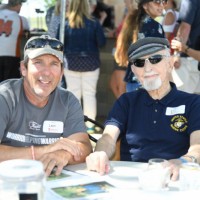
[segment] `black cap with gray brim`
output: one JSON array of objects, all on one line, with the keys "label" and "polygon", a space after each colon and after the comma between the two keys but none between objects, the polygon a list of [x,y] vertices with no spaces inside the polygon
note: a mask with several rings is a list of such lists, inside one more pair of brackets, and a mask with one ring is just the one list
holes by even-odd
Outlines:
[{"label": "black cap with gray brim", "polygon": [[169,41],[165,38],[153,37],[145,37],[147,38],[140,39],[136,41],[137,42],[131,44],[128,50],[128,59],[130,63],[133,59],[137,59],[147,55],[152,54],[159,51],[170,47]]}]

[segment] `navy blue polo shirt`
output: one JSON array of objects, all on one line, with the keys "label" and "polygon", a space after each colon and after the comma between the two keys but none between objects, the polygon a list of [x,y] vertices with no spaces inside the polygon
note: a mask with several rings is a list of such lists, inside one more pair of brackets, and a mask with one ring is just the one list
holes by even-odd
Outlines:
[{"label": "navy blue polo shirt", "polygon": [[156,158],[173,159],[178,158],[187,153],[190,143],[190,135],[193,131],[200,130],[200,95],[186,93],[182,91],[178,91],[175,85],[171,83],[172,90],[164,97],[160,100],[155,100],[150,97],[146,90],[140,89],[136,91],[123,94],[115,103],[109,115],[105,125],[115,125],[120,129],[121,145],[121,160],[126,161],[133,161],[146,162],[151,158]]}]

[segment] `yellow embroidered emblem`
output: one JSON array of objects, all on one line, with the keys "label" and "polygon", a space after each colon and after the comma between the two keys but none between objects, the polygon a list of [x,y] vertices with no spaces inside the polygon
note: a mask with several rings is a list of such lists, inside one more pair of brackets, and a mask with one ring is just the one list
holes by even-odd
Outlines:
[{"label": "yellow embroidered emblem", "polygon": [[187,119],[183,116],[179,115],[174,116],[171,120],[171,125],[170,125],[172,129],[178,132],[184,132],[188,127],[187,123],[188,123]]}]

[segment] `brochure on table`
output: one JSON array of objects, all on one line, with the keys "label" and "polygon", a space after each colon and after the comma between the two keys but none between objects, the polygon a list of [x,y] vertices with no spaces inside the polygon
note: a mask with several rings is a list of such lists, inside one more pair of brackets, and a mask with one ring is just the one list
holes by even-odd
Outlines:
[{"label": "brochure on table", "polygon": [[100,176],[98,178],[85,175],[74,172],[63,170],[62,174],[59,176],[51,175],[51,176],[47,178],[47,188],[51,189],[49,192],[55,197],[58,199],[90,199],[108,197],[108,196],[117,189],[112,185],[106,181]]}]

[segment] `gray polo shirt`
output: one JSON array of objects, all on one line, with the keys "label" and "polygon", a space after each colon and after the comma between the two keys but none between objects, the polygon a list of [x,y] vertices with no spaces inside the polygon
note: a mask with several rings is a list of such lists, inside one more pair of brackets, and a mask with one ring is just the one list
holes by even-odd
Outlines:
[{"label": "gray polo shirt", "polygon": [[49,100],[46,106],[42,108],[39,108],[31,104],[26,97],[24,93],[23,86],[23,79],[11,79],[0,83],[0,140],[1,144],[12,146],[21,146],[40,145],[44,145],[53,143],[58,140],[61,136],[66,137],[74,133],[81,132],[86,132],[86,126],[85,128],[84,118],[81,105],[75,96],[70,92],[64,89],[57,87],[54,92],[51,93]]}]

